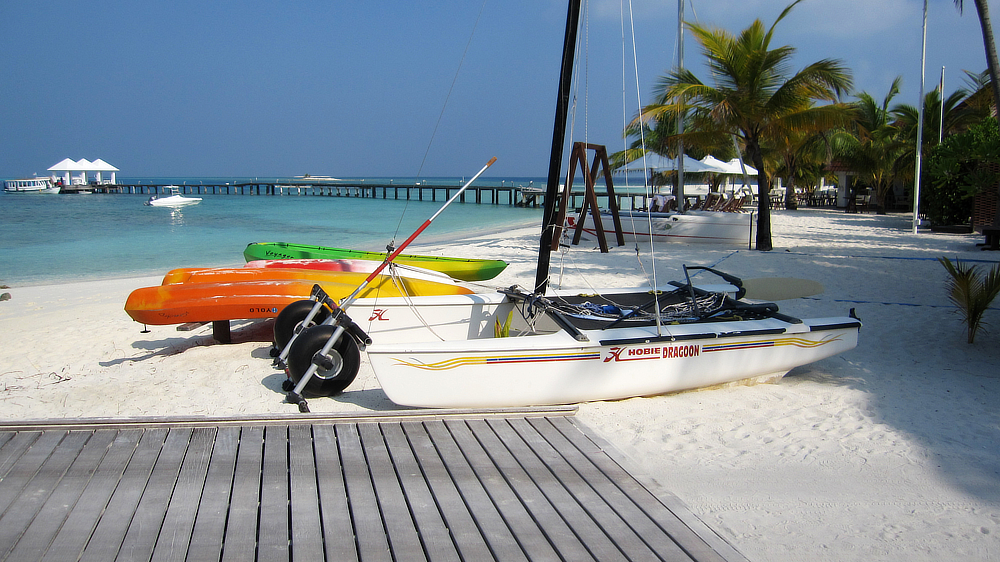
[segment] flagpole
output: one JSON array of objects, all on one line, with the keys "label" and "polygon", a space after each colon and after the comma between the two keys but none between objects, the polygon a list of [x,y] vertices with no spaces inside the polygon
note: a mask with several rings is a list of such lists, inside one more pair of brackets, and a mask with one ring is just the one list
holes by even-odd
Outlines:
[{"label": "flagpole", "polygon": [[938,145],[940,145],[943,140],[944,114],[944,102],[945,98],[944,94],[945,76],[945,66],[942,66],[939,90],[940,104],[939,127]]},{"label": "flagpole", "polygon": [[917,137],[916,142],[915,167],[913,221],[912,230],[913,234],[917,234],[920,221],[919,216],[919,207],[921,172],[921,159],[924,115],[924,98],[925,76],[927,21],[927,9],[928,1],[924,0],[923,7],[922,44],[921,69],[921,76],[918,111]]}]

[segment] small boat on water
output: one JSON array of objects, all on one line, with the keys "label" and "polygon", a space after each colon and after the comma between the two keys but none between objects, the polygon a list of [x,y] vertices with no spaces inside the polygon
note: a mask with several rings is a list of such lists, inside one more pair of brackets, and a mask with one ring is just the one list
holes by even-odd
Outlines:
[{"label": "small boat on water", "polygon": [[[281,242],[250,243],[243,252],[246,261],[269,260],[364,260],[382,262],[387,258],[387,253],[361,251],[357,250]],[[492,279],[506,268],[507,263],[501,260],[473,259],[452,257],[411,255],[401,254],[393,259],[394,263],[437,271],[444,273],[453,278],[464,281],[478,281]],[[309,266],[318,269],[324,268],[324,262],[314,261]],[[283,267],[280,263],[274,267]]]},{"label": "small boat on water", "polygon": [[200,203],[203,198],[193,197],[188,197],[180,194],[180,188],[177,186],[165,186],[164,189],[165,196],[152,196],[144,203],[149,206],[175,207]]},{"label": "small boat on water", "polygon": [[53,183],[51,179],[47,177],[40,178],[35,176],[34,178],[27,178],[7,180],[4,181],[4,191],[9,192],[53,193],[59,193],[61,187]]}]

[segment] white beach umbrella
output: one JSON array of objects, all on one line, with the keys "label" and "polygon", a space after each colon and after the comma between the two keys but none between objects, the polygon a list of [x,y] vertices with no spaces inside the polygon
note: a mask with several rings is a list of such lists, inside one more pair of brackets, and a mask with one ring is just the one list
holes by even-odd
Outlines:
[{"label": "white beach umbrella", "polygon": [[[673,158],[669,158],[656,154],[648,153],[645,157],[634,160],[621,170],[640,171],[645,169],[659,171],[677,170],[677,159]],[[683,164],[685,172],[699,173],[702,172],[713,172],[718,173],[723,172],[724,168],[710,165],[686,155],[684,155]]]},{"label": "white beach umbrella", "polygon": [[[742,174],[743,172],[741,168],[739,158],[735,158],[726,163],[730,167],[734,170],[732,173],[737,174]],[[745,171],[748,176],[757,176],[759,171],[744,162]]]}]

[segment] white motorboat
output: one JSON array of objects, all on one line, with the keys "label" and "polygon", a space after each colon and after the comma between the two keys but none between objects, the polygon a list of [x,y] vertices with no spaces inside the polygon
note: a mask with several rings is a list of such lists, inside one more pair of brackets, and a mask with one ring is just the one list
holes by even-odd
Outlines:
[{"label": "white motorboat", "polygon": [[149,206],[154,206],[173,207],[196,204],[202,201],[202,198],[194,197],[188,197],[180,194],[180,188],[177,186],[164,186],[164,196],[153,196],[148,199],[145,204]]}]

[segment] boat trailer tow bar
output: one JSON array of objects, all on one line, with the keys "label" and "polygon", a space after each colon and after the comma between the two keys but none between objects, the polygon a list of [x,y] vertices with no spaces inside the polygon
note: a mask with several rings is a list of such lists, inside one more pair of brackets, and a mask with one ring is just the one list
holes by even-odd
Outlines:
[{"label": "boat trailer tow bar", "polygon": [[394,251],[390,247],[385,259],[350,295],[343,299],[339,305],[324,292],[320,286],[314,285],[310,298],[315,298],[316,302],[303,322],[295,328],[293,335],[275,360],[274,365],[284,369],[293,343],[325,306],[331,310],[332,314],[319,324],[336,326],[335,330],[319,351],[314,354],[310,365],[292,390],[287,390],[285,383],[282,388],[288,392],[286,398],[288,402],[297,404],[300,412],[305,413],[310,411],[302,393],[307,384],[320,368],[331,369],[338,367],[330,352],[340,339],[346,330],[362,347],[371,344],[371,338],[347,316],[345,311],[359,296],[366,287],[421,233],[479,177],[496,162],[497,158],[493,156],[488,163],[484,166],[455,193],[439,210],[426,220]]},{"label": "boat trailer tow bar", "polygon": [[[283,384],[283,388],[287,393],[286,398],[289,403],[297,404],[301,413],[309,412],[307,403],[302,393],[312,376],[321,368],[328,370],[339,369],[340,358],[330,355],[331,350],[345,332],[357,342],[361,351],[373,342],[371,337],[351,319],[349,315],[317,284],[313,286],[310,298],[316,302],[304,321],[295,328],[296,336],[303,330],[303,326],[308,326],[324,306],[332,312],[324,324],[337,326],[335,331],[320,350],[313,355],[310,367],[293,388],[289,388],[291,380],[286,380]],[[284,362],[291,346],[290,341],[274,361],[275,366],[283,370],[287,367]]]}]

